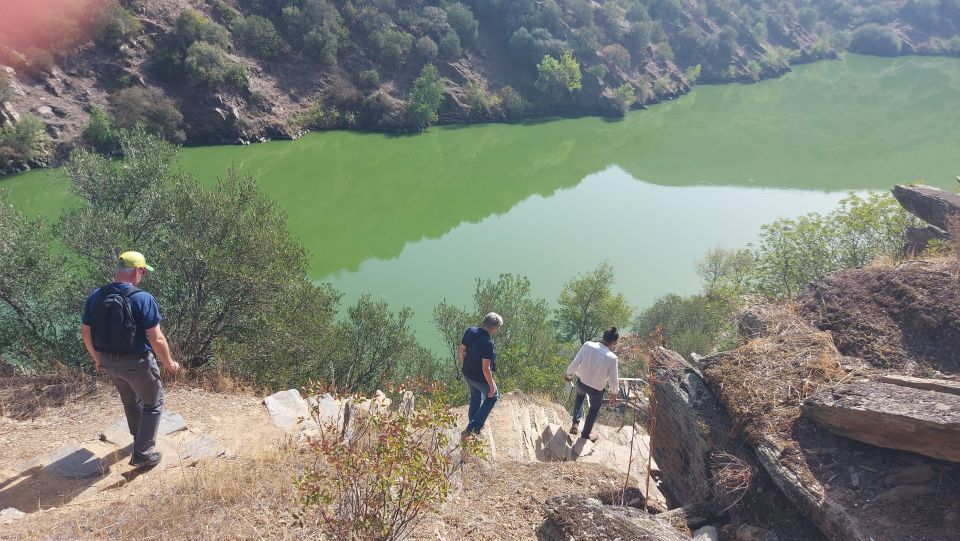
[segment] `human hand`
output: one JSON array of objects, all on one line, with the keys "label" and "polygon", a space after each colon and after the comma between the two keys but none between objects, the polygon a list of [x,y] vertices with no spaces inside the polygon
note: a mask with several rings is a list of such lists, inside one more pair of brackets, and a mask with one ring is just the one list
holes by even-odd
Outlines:
[{"label": "human hand", "polygon": [[618,395],[614,394],[613,394],[609,400],[611,404],[615,404],[618,403],[619,399]]},{"label": "human hand", "polygon": [[103,373],[105,372],[99,360],[100,359],[94,358],[95,368],[96,372]]},{"label": "human hand", "polygon": [[181,370],[181,365],[176,361],[171,361],[163,366],[164,370],[167,375],[173,375]]},{"label": "human hand", "polygon": [[495,396],[497,392],[497,386],[494,384],[490,389],[488,393],[487,397],[491,398]]},{"label": "human hand", "polygon": [[569,383],[572,382],[573,378],[572,376],[565,374],[564,373],[564,377],[565,381]]}]

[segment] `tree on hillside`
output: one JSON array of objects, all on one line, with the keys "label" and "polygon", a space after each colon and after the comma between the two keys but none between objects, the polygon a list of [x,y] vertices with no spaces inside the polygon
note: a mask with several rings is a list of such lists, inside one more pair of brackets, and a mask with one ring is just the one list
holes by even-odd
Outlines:
[{"label": "tree on hillside", "polygon": [[126,129],[132,129],[141,125],[146,132],[160,136],[170,142],[177,144],[184,142],[185,135],[181,127],[183,116],[174,101],[167,96],[161,89],[154,87],[130,87],[118,91],[109,97],[110,109],[117,128]]},{"label": "tree on hillside", "polygon": [[556,97],[562,95],[571,93],[582,88],[582,76],[579,63],[573,56],[572,51],[565,51],[559,59],[546,54],[537,66],[538,74],[536,85],[540,91]]},{"label": "tree on hillside", "polygon": [[899,54],[901,45],[900,39],[892,28],[875,24],[866,24],[855,31],[851,39],[849,47],[851,51],[864,54],[868,54],[882,56],[894,56]]},{"label": "tree on hillside", "polygon": [[604,331],[612,326],[622,327],[629,323],[632,316],[632,310],[622,294],[613,295],[614,272],[612,266],[607,263],[603,263],[595,269],[580,275],[565,284],[557,301],[558,307],[555,314],[558,336],[563,340],[578,340],[581,344],[589,340],[597,340]]},{"label": "tree on hillside", "polygon": [[469,48],[475,44],[478,38],[479,25],[470,8],[461,3],[457,2],[452,4],[446,8],[446,15],[447,21],[456,32],[463,45]]},{"label": "tree on hillside", "polygon": [[118,146],[118,142],[114,126],[112,120],[103,110],[93,105],[90,112],[90,119],[88,124],[82,133],[81,138],[84,144],[102,154],[108,155],[116,151]]},{"label": "tree on hillside", "polygon": [[433,124],[438,120],[438,110],[442,102],[446,86],[443,80],[439,77],[436,67],[432,64],[427,64],[422,69],[419,77],[415,80],[406,109],[406,117],[408,126],[415,129],[420,129]]}]

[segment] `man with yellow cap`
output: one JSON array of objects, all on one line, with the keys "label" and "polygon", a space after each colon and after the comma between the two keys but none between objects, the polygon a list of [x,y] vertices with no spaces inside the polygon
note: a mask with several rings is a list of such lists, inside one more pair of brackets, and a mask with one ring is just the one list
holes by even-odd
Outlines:
[{"label": "man with yellow cap", "polygon": [[134,442],[131,464],[138,467],[153,467],[161,461],[161,454],[156,448],[156,438],[161,416],[164,396],[158,359],[168,374],[174,374],[181,366],[172,359],[168,342],[160,327],[161,315],[156,301],[151,294],[136,287],[152,269],[140,252],[128,251],[119,255],[114,281],[95,290],[88,297],[84,308],[81,333],[87,350],[93,359],[96,369],[109,375],[118,390]]}]

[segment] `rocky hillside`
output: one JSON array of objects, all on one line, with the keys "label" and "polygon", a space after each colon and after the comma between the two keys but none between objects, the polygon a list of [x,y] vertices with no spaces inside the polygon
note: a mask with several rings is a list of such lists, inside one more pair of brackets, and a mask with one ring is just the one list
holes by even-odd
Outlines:
[{"label": "rocky hillside", "polygon": [[[306,130],[336,128],[409,131],[431,124],[510,120],[530,115],[559,114],[621,115],[624,111],[685,92],[696,81],[754,80],[784,72],[790,64],[829,56],[842,48],[877,54],[960,53],[958,0],[898,0],[879,3],[862,0],[782,0],[767,2],[740,0],[546,0],[541,2],[496,0],[88,0],[13,0],[0,23],[0,168],[4,172],[55,163],[79,142],[108,153],[117,150],[112,129],[141,123],[175,141],[193,144],[236,143],[296,137]],[[435,64],[438,74],[423,69]]]}]

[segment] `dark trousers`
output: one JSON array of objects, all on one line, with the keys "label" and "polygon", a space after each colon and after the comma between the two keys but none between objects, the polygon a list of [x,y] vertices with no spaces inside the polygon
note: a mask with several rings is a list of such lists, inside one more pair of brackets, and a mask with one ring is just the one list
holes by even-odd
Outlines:
[{"label": "dark trousers", "polygon": [[101,365],[106,373],[110,376],[120,395],[129,429],[134,438],[134,454],[142,455],[155,451],[157,433],[161,418],[164,395],[157,360],[151,352],[146,352],[141,356],[104,353],[98,353]]},{"label": "dark trousers", "polygon": [[499,391],[496,392],[492,398],[488,396],[490,388],[486,381],[480,382],[474,381],[469,378],[465,377],[464,380],[468,384],[470,392],[470,399],[468,411],[468,424],[466,430],[478,433],[482,430],[488,417],[499,397]]},{"label": "dark trousers", "polygon": [[581,433],[581,438],[588,438],[590,435],[601,408],[604,392],[603,390],[597,390],[584,384],[578,380],[577,385],[577,395],[574,406],[573,415],[573,424],[578,424],[583,414],[583,405],[586,394],[590,396],[590,406],[584,427]]}]

